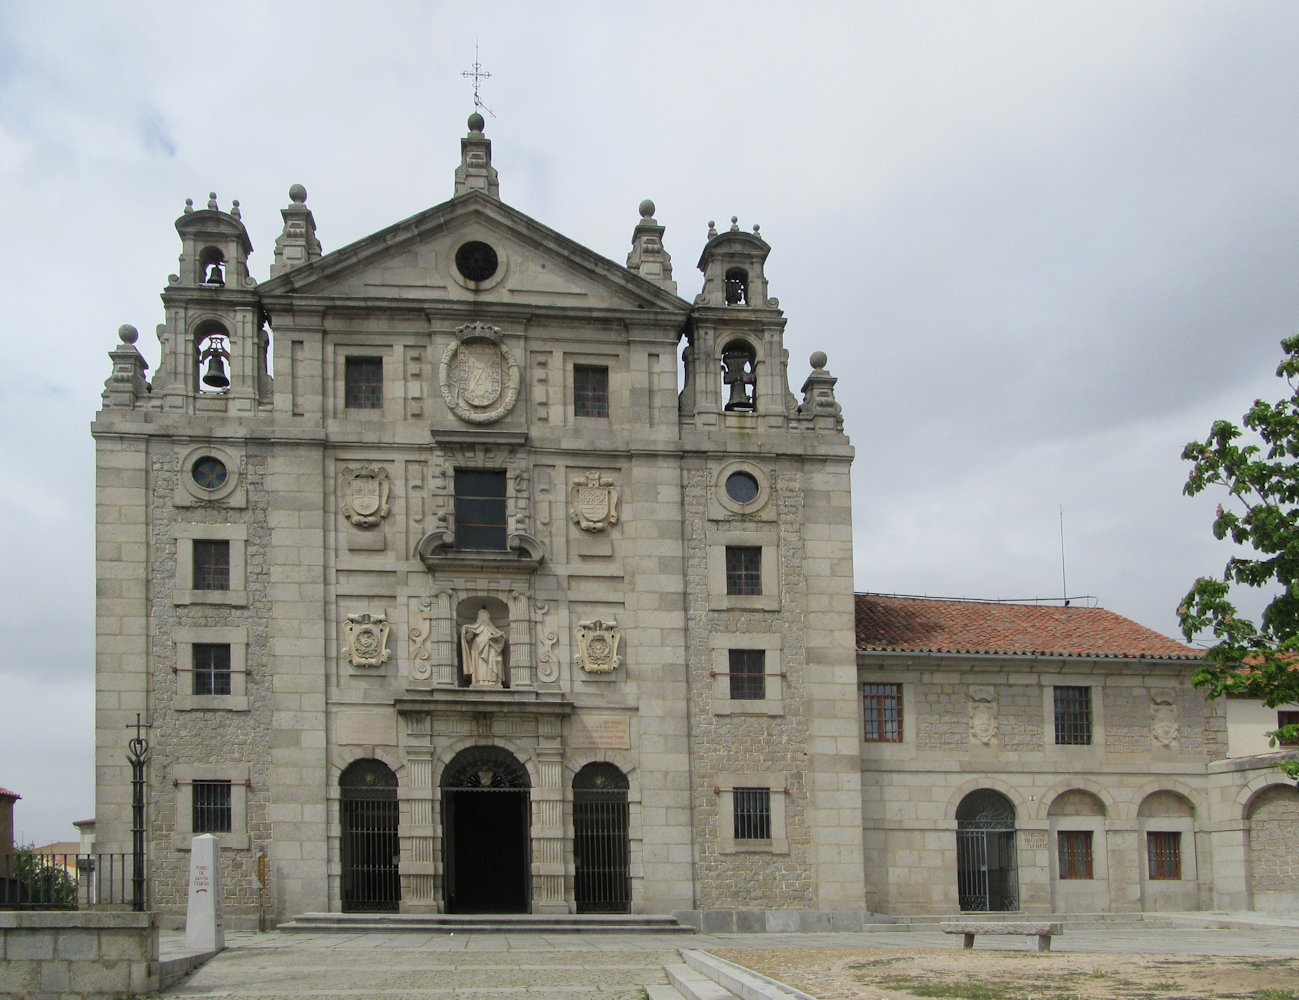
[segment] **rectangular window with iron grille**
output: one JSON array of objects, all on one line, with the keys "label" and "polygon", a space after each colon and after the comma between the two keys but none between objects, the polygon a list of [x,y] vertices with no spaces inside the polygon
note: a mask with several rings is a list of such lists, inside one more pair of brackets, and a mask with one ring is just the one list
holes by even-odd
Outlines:
[{"label": "rectangular window with iron grille", "polygon": [[[1277,725],[1278,729],[1289,726],[1299,726],[1299,711],[1286,710],[1282,710],[1277,712]],[[1278,745],[1281,747],[1299,747],[1299,738],[1293,738],[1278,737]]]},{"label": "rectangular window with iron grille", "polygon": [[869,742],[900,742],[902,738],[902,684],[863,684],[864,717],[864,741]]},{"label": "rectangular window with iron grille", "polygon": [[725,564],[726,594],[731,595],[762,595],[761,572],[761,564],[762,550],[760,546],[729,546],[725,546]]},{"label": "rectangular window with iron grille", "polygon": [[769,788],[747,787],[738,787],[733,790],[733,831],[735,840],[771,840],[771,792]]},{"label": "rectangular window with iron grille", "polygon": [[193,547],[193,590],[230,591],[230,542],[226,540],[216,540],[194,539],[192,543]]},{"label": "rectangular window with iron grille", "polygon": [[732,649],[728,651],[729,657],[729,690],[731,700],[763,700],[766,696],[766,654],[764,649]]},{"label": "rectangular window with iron grille", "polygon": [[1055,743],[1059,745],[1091,745],[1092,739],[1091,688],[1083,686],[1055,686],[1054,691],[1054,715]]},{"label": "rectangular window with iron grille", "polygon": [[193,643],[192,648],[192,694],[197,695],[231,695],[231,646],[227,643]]},{"label": "rectangular window with iron grille", "polygon": [[608,381],[608,366],[575,365],[573,371],[574,395],[574,416],[584,417],[607,418],[609,414]]},{"label": "rectangular window with iron grille", "polygon": [[1092,831],[1057,831],[1059,878],[1064,879],[1093,879]]},{"label": "rectangular window with iron grille", "polygon": [[504,470],[474,470],[456,469],[455,476],[456,549],[505,550],[507,546],[506,474]]},{"label": "rectangular window with iron grille", "polygon": [[1181,878],[1180,832],[1161,832],[1149,831],[1147,835],[1147,849],[1149,878],[1153,880],[1177,880]]},{"label": "rectangular window with iron grille", "polygon": [[345,358],[344,371],[344,406],[348,409],[383,409],[383,359],[379,357],[354,357],[350,356]]},{"label": "rectangular window with iron grille", "polygon": [[232,789],[230,780],[212,781],[196,781],[191,784],[192,810],[192,832],[196,834],[232,832]]}]

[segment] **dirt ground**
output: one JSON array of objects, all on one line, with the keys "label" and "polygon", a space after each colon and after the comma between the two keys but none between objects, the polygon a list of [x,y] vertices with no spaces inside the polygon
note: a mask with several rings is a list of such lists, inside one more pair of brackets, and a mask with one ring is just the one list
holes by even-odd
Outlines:
[{"label": "dirt ground", "polygon": [[717,951],[718,956],[742,964],[823,1000],[909,1000],[939,997],[954,1000],[1225,1000],[1230,997],[1254,1000],[1299,1000],[1299,959],[1170,955],[1102,954],[1022,951],[965,950],[957,949],[813,949]]}]

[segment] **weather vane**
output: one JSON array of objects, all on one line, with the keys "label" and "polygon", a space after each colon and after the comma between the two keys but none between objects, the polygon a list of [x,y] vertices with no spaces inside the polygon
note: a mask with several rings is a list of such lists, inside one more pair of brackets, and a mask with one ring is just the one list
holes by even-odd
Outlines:
[{"label": "weather vane", "polygon": [[480,109],[492,117],[496,117],[492,111],[481,101],[479,93],[480,85],[482,80],[490,78],[492,74],[482,69],[478,56],[478,42],[476,38],[475,43],[475,59],[471,70],[462,71],[462,77],[473,81],[473,89],[474,105],[476,109]]}]

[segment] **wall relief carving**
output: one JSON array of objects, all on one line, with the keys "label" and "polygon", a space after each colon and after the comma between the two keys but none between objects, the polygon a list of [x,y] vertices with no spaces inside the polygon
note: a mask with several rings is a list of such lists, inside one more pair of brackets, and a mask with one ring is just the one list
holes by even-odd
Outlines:
[{"label": "wall relief carving", "polygon": [[500,420],[512,410],[517,400],[520,384],[520,368],[512,353],[503,345],[501,329],[482,323],[472,323],[459,327],[455,332],[456,339],[444,350],[439,369],[441,393],[448,408],[459,418],[469,423],[484,424]]},{"label": "wall relief carving", "polygon": [[350,662],[355,667],[377,667],[387,662],[391,656],[387,648],[389,625],[384,615],[365,614],[348,615],[344,624],[344,629]]},{"label": "wall relief carving", "polygon": [[340,470],[340,498],[342,514],[354,525],[360,527],[375,527],[391,512],[388,502],[390,488],[389,476],[386,469],[374,467],[346,466]]},{"label": "wall relief carving", "polygon": [[603,674],[614,672],[622,662],[618,652],[622,632],[616,623],[596,619],[579,622],[576,631],[578,646],[578,661],[583,670],[589,673]]},{"label": "wall relief carving", "polygon": [[969,721],[971,738],[983,745],[988,745],[997,736],[996,704],[993,689],[989,686],[978,686],[969,688]]},{"label": "wall relief carving", "polygon": [[1170,746],[1177,741],[1180,732],[1175,701],[1175,693],[1171,691],[1152,691],[1150,711],[1151,715],[1152,736],[1157,743],[1163,746]]},{"label": "wall relief carving", "polygon": [[570,486],[570,519],[584,531],[593,532],[606,530],[619,522],[619,492],[611,478],[606,477],[595,471],[591,471]]}]

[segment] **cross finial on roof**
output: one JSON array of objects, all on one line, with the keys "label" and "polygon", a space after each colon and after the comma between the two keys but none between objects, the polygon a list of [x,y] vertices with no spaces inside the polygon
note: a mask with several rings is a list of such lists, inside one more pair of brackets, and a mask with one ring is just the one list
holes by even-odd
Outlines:
[{"label": "cross finial on roof", "polygon": [[462,77],[473,81],[473,95],[475,108],[484,111],[489,115],[496,117],[492,111],[481,102],[479,91],[482,80],[490,78],[492,74],[482,69],[478,56],[478,42],[476,38],[475,43],[475,60],[470,70],[462,71]]}]

